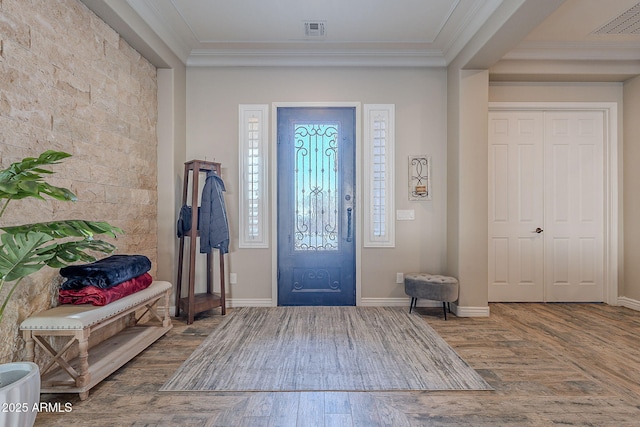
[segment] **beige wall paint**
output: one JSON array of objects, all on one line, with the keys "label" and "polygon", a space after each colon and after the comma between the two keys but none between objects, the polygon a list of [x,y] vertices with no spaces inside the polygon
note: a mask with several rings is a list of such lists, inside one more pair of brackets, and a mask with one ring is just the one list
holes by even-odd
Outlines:
[{"label": "beige wall paint", "polygon": [[622,103],[622,83],[556,83],[534,82],[489,82],[489,102],[611,102]]},{"label": "beige wall paint", "polygon": [[177,276],[177,250],[179,241],[176,237],[176,222],[181,203],[186,145],[186,66],[177,63],[172,69],[158,69],[158,157],[157,161],[158,181],[158,246],[157,279],[175,283]]},{"label": "beige wall paint", "polygon": [[448,274],[458,278],[460,285],[460,294],[458,304],[458,314],[472,316],[488,315],[487,307],[488,293],[487,208],[488,198],[487,173],[488,131],[487,100],[488,74],[487,70],[460,70],[450,66],[448,84],[449,88],[448,147],[449,152],[448,163],[449,170],[448,179]]},{"label": "beige wall paint", "polygon": [[[70,188],[78,197],[77,203],[13,201],[0,222],[7,224],[77,218],[108,221],[127,232],[115,241],[119,253],[139,253],[149,256],[154,264],[152,275],[156,273],[157,229],[156,211],[157,195],[156,147],[157,89],[155,68],[121,39],[119,35],[76,0],[41,1],[36,5],[20,0],[2,0],[0,12],[0,90],[2,97],[0,104],[0,164],[4,167],[27,156],[35,156],[47,149],[67,151],[74,156],[55,167],[54,184]],[[55,302],[60,279],[56,270],[45,268],[38,275],[25,279],[11,301],[0,326],[0,362],[22,359],[23,342],[18,333],[18,324],[32,313],[45,309]]]},{"label": "beige wall paint", "polygon": [[624,278],[623,296],[640,301],[640,262],[638,262],[640,251],[640,197],[638,193],[638,183],[640,183],[640,169],[638,165],[640,158],[640,77],[637,77],[624,83],[624,149],[623,164],[624,188],[623,192],[624,204],[624,262],[623,266]]},{"label": "beige wall paint", "polygon": [[[403,285],[395,284],[395,272],[425,271],[444,272],[446,265],[446,76],[444,69],[272,68],[190,68],[187,75],[187,160],[196,158],[221,162],[227,190],[226,199],[232,236],[231,252],[228,256],[227,271],[238,273],[238,284],[229,286],[229,297],[235,299],[271,299],[272,253],[275,249],[238,249],[236,240],[238,235],[238,104],[270,104],[274,102],[332,102],[389,103],[396,105],[396,209],[415,209],[416,220],[396,222],[396,247],[392,249],[363,248],[362,253],[362,298],[405,298]],[[410,154],[430,154],[433,161],[433,201],[410,202],[407,195],[408,177],[407,161]],[[271,189],[270,202],[274,202],[275,192]]]}]

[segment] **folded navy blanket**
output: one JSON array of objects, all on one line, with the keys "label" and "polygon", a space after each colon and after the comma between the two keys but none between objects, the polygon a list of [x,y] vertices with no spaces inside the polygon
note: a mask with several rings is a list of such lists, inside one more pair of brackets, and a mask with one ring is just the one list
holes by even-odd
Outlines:
[{"label": "folded navy blanket", "polygon": [[67,279],[61,286],[61,289],[66,290],[79,289],[85,286],[94,286],[99,288],[106,289],[117,285],[123,282],[139,276],[147,272],[151,269],[151,262],[146,256],[140,255],[114,255],[88,264],[68,266],[61,269],[60,274]]}]

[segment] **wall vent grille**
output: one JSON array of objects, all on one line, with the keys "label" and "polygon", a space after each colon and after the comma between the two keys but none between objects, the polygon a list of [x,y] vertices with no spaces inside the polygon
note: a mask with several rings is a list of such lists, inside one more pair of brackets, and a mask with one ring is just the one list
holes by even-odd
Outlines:
[{"label": "wall vent grille", "polygon": [[320,38],[324,38],[326,33],[325,32],[326,23],[323,21],[305,21],[304,24],[305,36],[308,38],[313,38],[315,39]]},{"label": "wall vent grille", "polygon": [[626,11],[603,26],[594,31],[594,34],[617,35],[640,34],[640,3],[638,3]]}]

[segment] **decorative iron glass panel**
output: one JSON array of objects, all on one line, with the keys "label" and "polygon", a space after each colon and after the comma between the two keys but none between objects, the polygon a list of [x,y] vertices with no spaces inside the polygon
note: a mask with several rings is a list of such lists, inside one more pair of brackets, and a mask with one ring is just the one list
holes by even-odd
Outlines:
[{"label": "decorative iron glass panel", "polygon": [[338,137],[339,133],[338,124],[299,124],[295,125],[295,207],[296,221],[294,227],[294,250],[299,251],[333,251],[338,250],[338,199],[339,195],[337,174],[338,168]]}]

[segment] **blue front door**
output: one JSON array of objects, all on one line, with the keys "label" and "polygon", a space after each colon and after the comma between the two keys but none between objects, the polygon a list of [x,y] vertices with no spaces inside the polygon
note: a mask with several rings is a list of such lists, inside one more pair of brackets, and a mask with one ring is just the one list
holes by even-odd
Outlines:
[{"label": "blue front door", "polygon": [[290,108],[286,107],[277,110],[278,135],[278,305],[355,305],[355,206],[354,202],[355,174],[355,108]]}]

